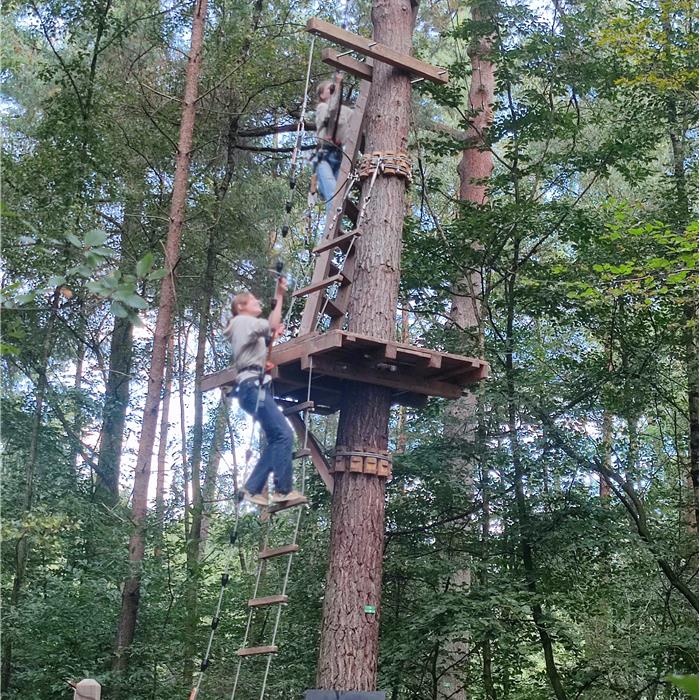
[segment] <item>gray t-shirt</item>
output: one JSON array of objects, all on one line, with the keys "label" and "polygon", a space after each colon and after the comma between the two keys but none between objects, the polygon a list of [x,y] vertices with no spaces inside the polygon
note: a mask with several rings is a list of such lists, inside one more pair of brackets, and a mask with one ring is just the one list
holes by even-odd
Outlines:
[{"label": "gray t-shirt", "polygon": [[268,320],[248,315],[237,315],[230,321],[225,330],[225,334],[231,345],[234,365],[238,373],[236,380],[238,384],[247,379],[259,377],[259,372],[252,370],[240,372],[243,368],[253,366],[264,367],[267,357],[267,346],[264,339],[271,336],[271,329]]}]

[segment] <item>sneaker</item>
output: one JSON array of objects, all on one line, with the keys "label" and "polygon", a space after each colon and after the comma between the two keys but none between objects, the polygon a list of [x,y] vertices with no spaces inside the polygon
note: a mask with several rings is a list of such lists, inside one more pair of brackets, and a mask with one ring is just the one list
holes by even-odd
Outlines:
[{"label": "sneaker", "polygon": [[305,498],[303,494],[295,490],[293,490],[287,493],[282,493],[276,492],[272,494],[272,499],[273,503],[281,503],[296,499]]},{"label": "sneaker", "polygon": [[268,506],[268,497],[261,493],[256,494],[252,494],[247,490],[243,489],[243,498],[248,501],[261,506]]}]

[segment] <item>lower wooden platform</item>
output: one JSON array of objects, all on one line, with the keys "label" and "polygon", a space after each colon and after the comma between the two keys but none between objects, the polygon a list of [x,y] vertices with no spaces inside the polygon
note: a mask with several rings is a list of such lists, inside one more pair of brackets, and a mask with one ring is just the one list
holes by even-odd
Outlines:
[{"label": "lower wooden platform", "polygon": [[[350,380],[387,387],[392,390],[393,400],[397,404],[418,407],[422,406],[430,395],[451,399],[459,398],[466,386],[488,377],[488,364],[482,360],[370,337],[339,330],[323,332],[308,334],[278,345],[272,350],[272,360],[276,365],[273,375],[276,399],[291,401],[306,401],[309,375],[312,371],[311,398],[317,410],[334,411],[339,409],[345,381]],[[202,389],[207,390],[233,384],[236,371],[229,369],[204,377]]]}]

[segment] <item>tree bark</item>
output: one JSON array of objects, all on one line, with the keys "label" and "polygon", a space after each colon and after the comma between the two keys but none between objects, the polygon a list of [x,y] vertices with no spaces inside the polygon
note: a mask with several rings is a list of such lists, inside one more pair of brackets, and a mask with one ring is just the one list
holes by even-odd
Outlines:
[{"label": "tree bark", "polygon": [[[376,687],[384,525],[384,480],[375,476],[352,473],[337,473],[333,495],[330,558],[326,584],[317,683],[323,689],[370,691]],[[406,184],[405,179],[379,174],[366,207],[368,235],[359,237],[357,243],[355,276],[349,308],[348,330],[383,339],[394,338],[400,269],[401,236],[404,216]],[[409,76],[381,62],[375,62],[372,86],[366,112],[366,151],[406,151],[409,131],[411,88]],[[337,446],[356,451],[381,451],[387,449],[390,392],[384,388],[348,382],[339,420]],[[374,0],[372,12],[374,39],[409,55],[416,10],[409,0]],[[368,178],[363,185],[362,198],[368,195],[370,183]],[[374,606],[376,612],[365,612],[365,605]]]},{"label": "tree bark", "polygon": [[118,623],[113,671],[124,671],[128,666],[129,656],[128,652],[134,638],[139,604],[142,563],[145,551],[145,526],[150,468],[157,424],[167,346],[172,327],[174,303],[175,268],[179,258],[180,243],[186,205],[189,166],[191,155],[204,30],[208,0],[197,0],[194,9],[190,50],[186,73],[181,121],[176,160],[176,168],[170,210],[170,219],[165,252],[165,268],[168,274],[161,280],[160,299],[155,332],[134,482],[132,510],[133,529],[129,544],[130,572],[123,589],[121,610]]},{"label": "tree bark", "polygon": [[161,410],[156,477],[155,509],[157,526],[157,534],[160,539],[163,535],[165,507],[165,476],[167,456],[169,425],[169,417],[175,360],[174,353],[174,339],[172,333],[169,338],[166,362],[165,379]]}]

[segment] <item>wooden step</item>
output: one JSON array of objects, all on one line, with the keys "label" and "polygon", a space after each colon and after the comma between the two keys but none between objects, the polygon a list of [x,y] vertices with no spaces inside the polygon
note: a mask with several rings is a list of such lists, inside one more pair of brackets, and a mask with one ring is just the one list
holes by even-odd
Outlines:
[{"label": "wooden step", "polygon": [[276,548],[264,549],[259,552],[258,560],[263,560],[285,555],[298,552],[300,548],[298,544],[291,544]]},{"label": "wooden step", "polygon": [[346,309],[336,303],[337,300],[325,299],[323,301],[323,305],[321,308],[323,313],[335,319],[345,317]]},{"label": "wooden step", "polygon": [[275,644],[271,646],[264,646],[244,648],[239,649],[236,653],[238,657],[243,657],[257,655],[275,654],[278,652],[278,648]]},{"label": "wooden step", "polygon": [[249,607],[260,607],[279,604],[285,604],[288,600],[288,596],[284,595],[275,595],[271,596],[263,597],[251,599],[247,602]]},{"label": "wooden step", "polygon": [[308,504],[308,498],[304,497],[292,499],[291,500],[279,503],[274,503],[268,507],[267,512],[270,513],[274,513],[298,506]]},{"label": "wooden step", "polygon": [[289,415],[303,412],[307,410],[314,410],[314,401],[307,401],[305,402],[301,402],[283,409],[283,415]]},{"label": "wooden step", "polygon": [[301,448],[293,452],[293,459],[299,459],[307,457],[312,455],[311,449],[307,448]]},{"label": "wooden step", "polygon": [[298,290],[293,293],[293,297],[305,296],[314,292],[319,291],[332,285],[338,283],[342,285],[350,283],[349,277],[343,273],[338,273]]},{"label": "wooden step", "polygon": [[312,253],[320,253],[334,248],[338,248],[344,252],[348,249],[351,243],[357,236],[361,235],[358,231],[354,230],[331,239],[323,239],[318,246],[313,249]]}]

